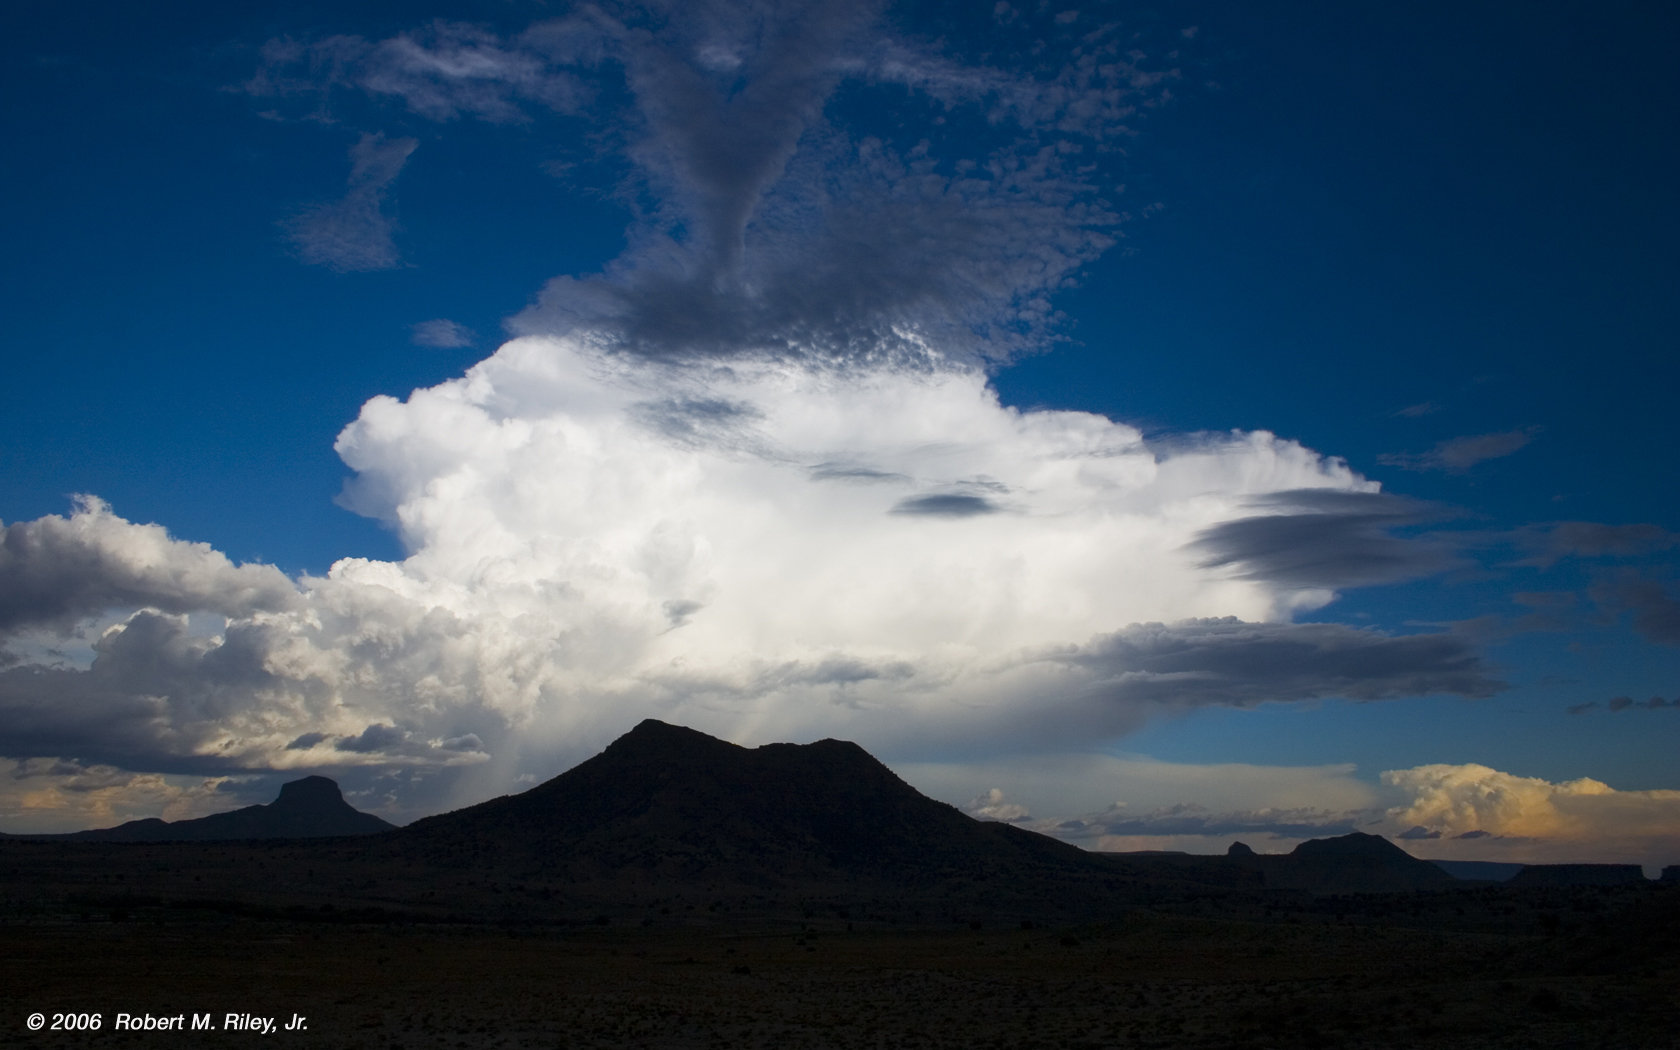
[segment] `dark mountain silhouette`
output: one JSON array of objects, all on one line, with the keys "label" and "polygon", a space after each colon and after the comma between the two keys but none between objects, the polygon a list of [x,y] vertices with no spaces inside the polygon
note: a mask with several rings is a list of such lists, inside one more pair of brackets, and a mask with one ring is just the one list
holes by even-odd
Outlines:
[{"label": "dark mountain silhouette", "polygon": [[1506,883],[1513,887],[1568,886],[1607,886],[1637,884],[1646,882],[1641,865],[1621,864],[1551,864],[1525,866]]},{"label": "dark mountain silhouette", "polygon": [[1262,874],[1268,889],[1304,890],[1315,894],[1400,892],[1451,887],[1458,879],[1433,863],[1415,858],[1381,836],[1355,832],[1346,835],[1303,842],[1287,855],[1258,855],[1243,843],[1233,843],[1224,861]]},{"label": "dark mountain silhouette", "polygon": [[1524,867],[1522,863],[1506,862],[1476,861],[1432,860],[1429,861],[1459,880],[1471,880],[1501,882],[1508,880]]},{"label": "dark mountain silhouette", "polygon": [[391,841],[394,847],[440,862],[472,856],[522,861],[541,870],[563,869],[572,879],[713,880],[749,885],[775,879],[902,882],[950,876],[989,878],[1032,872],[1091,873],[1104,870],[1088,853],[1066,843],[1006,824],[982,822],[922,795],[856,744],[834,740],[745,748],[684,728],[646,719],[595,757],[529,791],[416,822]]},{"label": "dark mountain silhouette", "polygon": [[155,818],[131,821],[115,827],[57,835],[7,837],[71,841],[118,842],[144,842],[306,838],[378,834],[396,828],[377,816],[357,811],[344,800],[337,782],[323,776],[311,776],[282,785],[277,801],[199,818],[170,822]]}]

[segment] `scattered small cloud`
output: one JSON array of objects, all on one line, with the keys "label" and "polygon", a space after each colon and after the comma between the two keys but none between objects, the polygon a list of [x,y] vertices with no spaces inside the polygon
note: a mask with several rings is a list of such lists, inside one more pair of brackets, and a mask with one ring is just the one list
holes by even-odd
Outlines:
[{"label": "scattered small cloud", "polygon": [[1670,587],[1663,582],[1632,570],[1621,573],[1613,579],[1595,585],[1590,592],[1594,601],[1611,614],[1626,612],[1632,613],[1633,629],[1650,641],[1664,645],[1680,645],[1680,601],[1670,593]]},{"label": "scattered small cloud", "polygon": [[1430,840],[1442,838],[1442,831],[1427,829],[1420,825],[1414,825],[1410,828],[1394,837],[1398,839],[1407,840]]},{"label": "scattered small cloud", "polygon": [[1003,791],[997,788],[993,788],[984,794],[970,801],[963,809],[977,819],[1007,822],[1018,822],[1031,820],[1031,813],[1025,806],[1005,801]]},{"label": "scattered small cloud", "polygon": [[1392,415],[1396,417],[1409,418],[1419,418],[1433,414],[1443,410],[1446,406],[1444,402],[1431,400],[1403,407],[1394,411]]},{"label": "scattered small cloud", "polygon": [[476,336],[472,330],[452,320],[440,318],[417,323],[410,326],[411,340],[415,345],[441,349],[458,348],[470,346],[475,342]]},{"label": "scattered small cloud", "polygon": [[341,273],[390,269],[400,265],[401,257],[393,236],[398,223],[384,208],[388,190],[419,143],[414,138],[388,139],[381,133],[367,133],[350,151],[353,164],[346,195],[337,201],[311,207],[282,224],[301,261],[313,265],[320,265]]},{"label": "scattered small cloud", "polygon": [[342,738],[336,743],[337,750],[360,753],[380,752],[398,748],[407,741],[409,734],[397,727],[375,723],[368,725],[362,733],[356,736]]},{"label": "scattered small cloud", "polygon": [[[1627,710],[1649,710],[1680,709],[1680,696],[1670,702],[1659,696],[1653,696],[1644,701],[1636,701],[1624,695],[1611,698],[1603,703],[1603,707],[1612,713]],[[1601,707],[1600,701],[1591,701],[1586,703],[1569,706],[1565,710],[1572,715],[1577,715]]]},{"label": "scattered small cloud", "polygon": [[1599,559],[1604,558],[1634,558],[1680,547],[1680,534],[1649,523],[1617,525],[1580,521],[1562,521],[1525,527],[1505,534],[1505,539],[1518,548],[1528,551],[1528,555],[1511,565],[1548,568],[1565,558]]},{"label": "scattered small cloud", "polygon": [[1482,462],[1511,455],[1531,443],[1543,428],[1531,426],[1515,430],[1454,438],[1439,443],[1430,451],[1418,454],[1406,453],[1378,455],[1378,462],[1414,471],[1442,471],[1459,475]]}]

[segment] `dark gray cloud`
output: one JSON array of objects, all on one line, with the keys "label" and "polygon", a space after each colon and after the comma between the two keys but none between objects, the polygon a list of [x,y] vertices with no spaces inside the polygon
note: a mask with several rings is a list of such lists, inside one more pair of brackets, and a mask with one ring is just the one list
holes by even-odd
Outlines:
[{"label": "dark gray cloud", "polygon": [[1444,537],[1406,538],[1393,535],[1390,530],[1446,517],[1449,512],[1438,506],[1381,493],[1355,493],[1326,490],[1302,490],[1271,495],[1250,504],[1269,512],[1219,524],[1202,532],[1188,549],[1200,555],[1202,568],[1231,567],[1243,578],[1265,580],[1296,588],[1335,588],[1393,582],[1437,573],[1456,565],[1453,544]]},{"label": "dark gray cloud", "polygon": [[364,134],[350,152],[353,164],[344,198],[309,208],[285,223],[287,234],[303,263],[322,265],[339,272],[371,271],[393,268],[402,260],[394,240],[396,221],[384,208],[390,184],[394,181],[419,142],[412,138],[387,140],[382,133]]},{"label": "dark gray cloud", "polygon": [[338,739],[335,746],[338,750],[356,753],[369,753],[395,751],[401,748],[409,739],[409,733],[395,726],[374,723],[369,725],[357,736]]},{"label": "dark gray cloud", "polygon": [[1228,617],[1167,623],[1135,624],[1081,646],[1042,655],[1039,659],[1084,668],[1096,676],[1084,689],[1093,698],[1123,702],[1199,706],[1251,707],[1266,702],[1342,698],[1365,701],[1442,694],[1481,698],[1502,691],[1507,685],[1491,676],[1472,644],[1453,634],[1394,635],[1337,624],[1250,623]]},{"label": "dark gray cloud", "polygon": [[172,613],[206,611],[234,617],[294,608],[302,599],[290,579],[270,565],[236,565],[206,544],[174,541],[160,525],[136,526],[115,516],[101,500],[78,496],[73,518],[49,516],[0,528],[0,636],[30,626],[63,630],[112,608],[152,608]]},{"label": "dark gray cloud", "polygon": [[629,414],[636,422],[658,433],[674,444],[687,448],[734,449],[751,450],[760,454],[770,454],[753,434],[753,427],[763,416],[763,412],[752,404],[713,397],[679,398],[645,402],[631,406]]},{"label": "dark gray cloud", "polygon": [[[511,326],[521,333],[576,333],[607,345],[664,360],[749,353],[840,363],[869,359],[926,366],[999,360],[1049,340],[1056,318],[1048,296],[1114,242],[1111,228],[1125,218],[1098,195],[1094,161],[1113,156],[1141,103],[1161,98],[1171,71],[1145,69],[1137,38],[1112,24],[1055,28],[1031,75],[957,62],[893,33],[878,2],[799,0],[774,5],[710,0],[696,3],[602,4],[504,38],[448,21],[374,42],[355,37],[271,41],[247,90],[261,97],[304,98],[326,115],[339,89],[399,100],[413,113],[440,122],[467,116],[507,124],[560,113],[599,127],[633,169],[619,197],[634,213],[629,250],[601,276],[555,279]],[[901,124],[883,125],[880,135],[840,120],[831,105],[840,86],[896,92],[890,107],[850,107],[849,114],[883,111],[928,122],[961,108],[999,132],[981,155],[945,157],[929,141],[889,144],[885,134],[904,137]],[[624,92],[593,90],[622,74]]]},{"label": "dark gray cloud", "polygon": [[1630,709],[1643,710],[1680,709],[1680,697],[1670,702],[1659,696],[1653,696],[1642,702],[1635,701],[1629,696],[1618,696],[1610,699],[1601,705],[1599,701],[1592,701],[1566,707],[1567,712],[1572,715],[1578,715],[1602,706],[1612,713]]},{"label": "dark gray cloud", "polygon": [[1378,462],[1414,471],[1444,471],[1450,473],[1463,473],[1482,462],[1511,455],[1533,441],[1543,428],[1532,426],[1508,431],[1459,437],[1440,442],[1428,452],[1418,453],[1385,454],[1378,457]]},{"label": "dark gray cloud", "polygon": [[269,628],[251,623],[233,626],[219,639],[194,636],[182,617],[143,611],[93,643],[95,656],[89,669],[22,666],[0,673],[0,752],[16,757],[58,755],[114,764],[130,769],[190,772],[241,768],[240,756],[214,746],[228,731],[227,719],[236,720],[251,707],[250,700],[279,684],[264,664],[269,654],[285,640]]},{"label": "dark gray cloud", "polygon": [[1636,572],[1621,573],[1614,579],[1597,584],[1590,591],[1592,597],[1601,606],[1612,613],[1627,612],[1631,614],[1634,629],[1649,640],[1664,645],[1680,645],[1680,600],[1671,595],[1669,585]]},{"label": "dark gray cloud", "polygon": [[934,494],[902,500],[892,508],[891,513],[901,515],[960,518],[996,513],[1001,509],[985,498],[964,494]]},{"label": "dark gray cloud", "polygon": [[1515,545],[1533,553],[1515,564],[1546,568],[1567,557],[1586,558],[1637,557],[1671,549],[1680,545],[1680,535],[1652,524],[1609,525],[1595,522],[1566,521],[1528,527],[1509,534],[1507,538]]},{"label": "dark gray cloud", "polygon": [[823,463],[810,468],[810,476],[815,480],[833,480],[866,483],[891,482],[909,482],[908,476],[895,472],[884,471],[861,465],[838,463]]}]

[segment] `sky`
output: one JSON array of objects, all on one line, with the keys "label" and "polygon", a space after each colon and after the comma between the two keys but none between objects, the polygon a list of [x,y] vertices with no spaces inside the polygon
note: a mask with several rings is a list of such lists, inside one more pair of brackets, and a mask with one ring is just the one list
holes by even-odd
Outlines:
[{"label": "sky", "polygon": [[332,775],[356,806],[401,822],[521,789],[562,772],[650,716],[741,743],[852,738],[934,798],[1098,849],[1287,850],[1303,839],[1362,829],[1442,859],[1680,864],[1680,506],[1674,486],[1677,290],[1680,13],[1654,4],[820,3],[505,3],[117,6],[28,11],[5,38],[0,478],[0,832],[60,831],[265,802],[297,775]]}]

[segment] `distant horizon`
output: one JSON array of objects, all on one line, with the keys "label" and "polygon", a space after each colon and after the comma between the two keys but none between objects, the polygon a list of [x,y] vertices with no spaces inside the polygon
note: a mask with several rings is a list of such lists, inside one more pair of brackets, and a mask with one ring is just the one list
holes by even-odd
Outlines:
[{"label": "distant horizon", "polygon": [[[1233,846],[1239,843],[1249,847],[1252,852],[1261,856],[1283,856],[1288,855],[1300,846],[1300,841],[1288,850],[1270,850],[1263,848],[1255,848],[1243,839],[1237,838],[1223,850],[1171,850],[1153,849],[1131,850],[1111,850],[1097,849],[1072,843],[1080,848],[1092,852],[1124,854],[1151,854],[1201,856],[1213,856],[1226,855]],[[1528,862],[1509,862],[1470,860],[1458,860],[1450,858],[1432,858],[1407,851],[1417,859],[1444,865],[1462,865],[1470,867],[1510,868],[1513,875],[1520,869],[1531,866],[1546,867],[1586,867],[1603,866],[1607,867],[1632,866],[1601,862],[1566,862],[1559,864],[1552,864]],[[1669,865],[1657,864],[1640,865],[1644,877],[1650,881],[1660,881],[1666,869],[1671,867],[1680,872],[1680,864]],[[332,784],[335,790],[340,789],[336,781],[318,774],[312,774],[295,780],[283,781],[280,785],[281,789],[289,785],[313,779],[325,780]],[[144,823],[161,819],[154,817],[145,817],[128,821],[110,828],[97,828],[77,829],[81,831],[98,831],[115,830],[129,824]],[[74,832],[21,834],[5,832],[0,828],[0,836],[9,837],[30,837],[37,838],[57,834],[77,834]],[[1402,836],[1376,836],[1403,849],[1407,848]],[[240,808],[247,809],[276,804],[281,794],[277,791],[274,802],[253,804]],[[1362,832],[1349,832],[1339,836],[1324,836],[1324,838],[1339,838],[1367,834]],[[973,819],[997,821],[998,818],[965,814]],[[1026,825],[1024,829],[1052,837],[1049,833]],[[525,792],[541,786],[541,784],[532,784],[524,788]],[[181,818],[187,821],[206,819],[203,817]],[[399,830],[406,825],[398,824],[393,826],[392,830]],[[141,840],[169,842],[178,840]],[[565,776],[564,772],[549,780]],[[1321,841],[1321,839],[1308,839],[1303,841]],[[166,821],[165,823],[179,823],[182,821]],[[1458,879],[1468,877],[1455,875]],[[214,816],[219,814],[206,814],[206,816]],[[444,813],[456,812],[454,809]],[[772,742],[785,744],[790,742]],[[508,794],[519,794],[523,791]],[[430,816],[444,815],[441,813]]]}]

